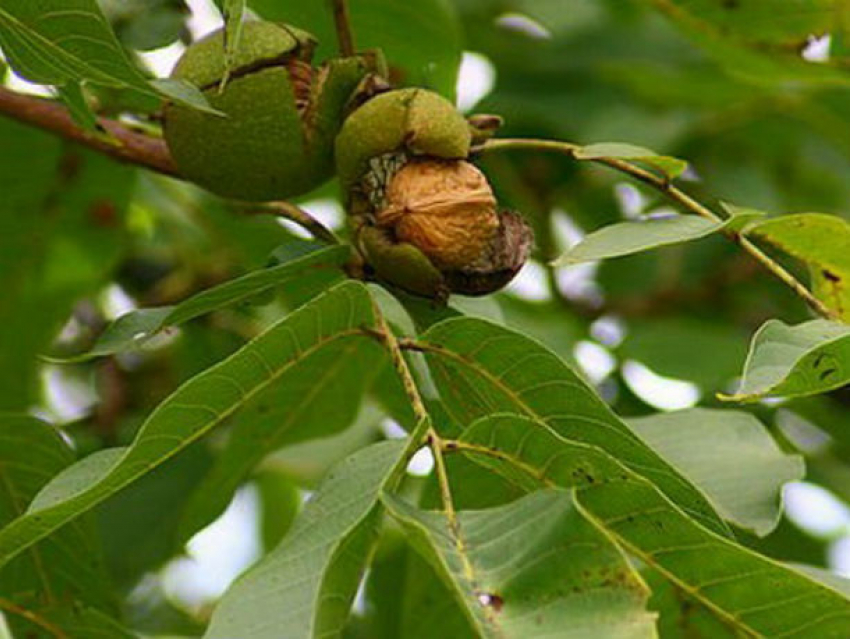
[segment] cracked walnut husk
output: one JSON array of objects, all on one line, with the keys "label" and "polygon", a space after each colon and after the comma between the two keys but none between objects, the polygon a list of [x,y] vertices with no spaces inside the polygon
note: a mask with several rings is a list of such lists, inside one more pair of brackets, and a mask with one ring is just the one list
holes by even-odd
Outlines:
[{"label": "cracked walnut husk", "polygon": [[[376,277],[413,293],[439,299],[453,293],[482,296],[506,285],[526,262],[533,243],[532,231],[517,213],[498,211],[498,204],[486,176],[468,160],[472,140],[480,133],[480,122],[467,122],[447,100],[432,92],[421,89],[402,89],[378,95],[357,109],[346,121],[336,142],[337,164],[354,230],[355,243],[363,260]],[[496,121],[487,116],[487,123]]]}]

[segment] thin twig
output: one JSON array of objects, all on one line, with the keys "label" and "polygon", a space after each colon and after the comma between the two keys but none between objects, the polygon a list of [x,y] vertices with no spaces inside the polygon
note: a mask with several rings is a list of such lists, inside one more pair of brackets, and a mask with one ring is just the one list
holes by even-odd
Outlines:
[{"label": "thin twig", "polygon": [[[725,220],[713,211],[674,185],[667,179],[627,161],[617,158],[593,158],[593,162],[604,165],[629,175],[663,193],[686,209],[715,223],[721,223]],[[728,236],[790,288],[810,306],[817,314],[830,319],[837,319],[836,313],[827,307],[819,300],[798,280],[788,271],[747,238],[738,233],[726,232]],[[549,140],[527,139],[492,139],[475,148],[476,153],[504,149],[517,149],[546,150],[564,153],[579,160],[575,153],[581,146],[572,143]]]},{"label": "thin twig", "polygon": [[267,214],[286,219],[298,224],[318,240],[331,245],[339,244],[339,240],[334,233],[306,211],[294,204],[282,201],[254,205],[248,204],[236,207],[239,212],[250,215]]},{"label": "thin twig", "polygon": [[355,48],[353,30],[351,26],[351,19],[347,0],[331,0],[337,36],[340,55],[344,57],[349,57],[355,54]]},{"label": "thin twig", "polygon": [[[373,302],[380,338],[388,352],[394,367],[401,381],[406,395],[418,422],[431,419],[429,415],[398,340],[386,321],[377,305]],[[461,551],[462,541],[459,534],[459,526],[454,506],[443,456],[443,441],[431,424],[426,432],[426,441],[432,451],[444,509],[450,528],[454,534]]]},{"label": "thin twig", "polygon": [[121,162],[137,165],[171,177],[180,177],[163,140],[134,130],[122,123],[104,118],[99,118],[98,123],[106,133],[98,134],[85,130],[75,123],[65,107],[56,101],[20,94],[0,86],[0,113],[25,124],[31,125],[86,146]]},{"label": "thin twig", "polygon": [[0,597],[0,609],[23,618],[46,631],[57,639],[67,639],[67,635],[59,628],[40,616],[33,612],[14,603],[6,598]]}]

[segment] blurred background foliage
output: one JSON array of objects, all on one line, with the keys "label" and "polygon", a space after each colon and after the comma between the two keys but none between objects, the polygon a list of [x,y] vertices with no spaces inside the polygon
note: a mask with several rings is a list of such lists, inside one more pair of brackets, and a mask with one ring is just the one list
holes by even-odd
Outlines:
[{"label": "blurred background foliage", "polygon": [[[811,210],[850,217],[850,83],[846,9],[829,0],[789,3],[784,11],[770,10],[777,2],[669,0],[351,0],[358,47],[384,47],[395,83],[427,85],[479,112],[501,114],[507,121],[501,135],[560,139],[580,143],[616,141],[638,144],[692,163],[683,186],[707,204],[729,202],[778,214]],[[224,202],[189,185],[122,166],[33,129],[0,118],[0,410],[32,410],[59,424],[80,455],[129,442],[144,416],[178,384],[238,348],[265,326],[315,293],[321,282],[303,281],[299,286],[191,321],[142,352],[62,367],[38,357],[82,352],[109,321],[128,309],[171,304],[221,281],[272,263],[274,249],[299,233],[269,217],[236,215]],[[546,264],[584,233],[616,221],[657,213],[669,205],[659,195],[606,169],[539,152],[515,151],[488,155],[481,162],[504,204],[523,212],[536,229],[535,259],[508,290],[483,300],[456,300],[460,311],[493,319],[533,336],[579,367],[618,413],[628,417],[695,405],[716,406],[715,393],[734,389],[752,332],[769,317],[795,323],[810,316],[802,303],[731,243],[717,237],[598,264],[555,269]],[[103,530],[105,569],[124,596],[134,626],[152,633],[194,633],[224,585],[186,576],[183,544],[211,519],[187,517],[227,440],[227,430],[213,433],[99,508],[92,523]],[[807,481],[786,492],[790,515],[765,539],[743,538],[769,556],[850,571],[850,392],[846,389],[803,400],[750,406],[784,449],[807,455]],[[332,462],[366,443],[412,421],[394,378],[366,351],[360,365],[338,371],[333,384],[322,390],[321,405],[335,407],[320,440],[290,443],[258,465],[240,495],[251,504],[236,529],[258,531],[256,542],[230,570],[234,573],[284,534],[304,495]],[[213,5],[203,0],[99,1],[130,54],[153,75],[200,31],[215,28]],[[334,55],[332,23],[324,3],[251,0],[248,5],[259,17],[296,23],[320,36],[319,58]],[[330,184],[300,201],[304,207],[344,234],[336,184]],[[383,548],[372,588],[388,588],[380,578],[412,567],[404,549]],[[97,95],[103,113],[157,108],[102,89]],[[828,22],[805,6],[834,7]],[[220,514],[237,485],[218,493]],[[7,70],[7,85],[22,86]]]}]

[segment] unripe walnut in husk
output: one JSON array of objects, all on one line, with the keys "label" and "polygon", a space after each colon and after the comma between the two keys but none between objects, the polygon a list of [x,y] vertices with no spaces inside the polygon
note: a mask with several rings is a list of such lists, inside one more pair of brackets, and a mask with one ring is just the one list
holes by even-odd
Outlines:
[{"label": "unripe walnut in husk", "polygon": [[433,92],[415,88],[392,91],[374,97],[348,117],[336,141],[337,170],[347,197],[346,206],[352,217],[356,244],[363,258],[379,278],[416,294],[442,299],[452,292],[470,295],[488,294],[506,285],[526,261],[532,244],[531,230],[516,213],[498,211],[496,199],[486,177],[467,160],[477,126],[466,121],[448,101]]},{"label": "unripe walnut in husk", "polygon": [[191,45],[175,67],[172,77],[190,82],[201,90],[213,108],[223,113],[224,117],[169,103],[165,110],[164,136],[179,170],[188,178],[211,191],[226,197],[254,201],[285,199],[308,192],[329,179],[333,173],[333,142],[342,120],[345,107],[358,85],[370,70],[371,61],[363,56],[333,60],[319,67],[312,67],[311,60],[317,42],[310,34],[287,25],[254,21],[245,23],[228,81],[221,87],[225,69],[224,37],[221,29]]}]

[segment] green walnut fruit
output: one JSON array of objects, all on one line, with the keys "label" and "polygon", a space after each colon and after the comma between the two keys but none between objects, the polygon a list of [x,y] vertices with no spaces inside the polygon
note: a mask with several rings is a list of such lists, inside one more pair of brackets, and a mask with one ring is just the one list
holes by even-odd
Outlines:
[{"label": "green walnut fruit", "polygon": [[319,67],[311,66],[316,40],[309,34],[288,25],[255,21],[245,23],[228,80],[222,87],[225,65],[224,37],[222,29],[213,33],[190,46],[175,67],[171,77],[189,82],[201,90],[213,108],[223,113],[224,117],[173,104],[167,106],[165,112],[164,135],[176,165],[187,178],[222,196],[249,201],[264,201],[285,199],[305,193],[319,186],[333,175],[333,143],[343,119],[346,106],[359,85],[377,64],[368,55],[333,60]]},{"label": "green walnut fruit", "polygon": [[352,218],[356,246],[367,265],[382,279],[413,293],[443,299],[451,292],[477,296],[495,291],[509,282],[527,260],[532,243],[531,230],[516,213],[498,211],[496,199],[486,177],[468,160],[472,139],[478,139],[494,120],[490,117],[483,128],[479,121],[468,122],[448,101],[433,92],[415,88],[387,92],[370,99],[347,118],[336,141],[337,171],[346,194],[346,206]]}]

